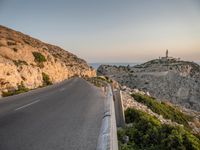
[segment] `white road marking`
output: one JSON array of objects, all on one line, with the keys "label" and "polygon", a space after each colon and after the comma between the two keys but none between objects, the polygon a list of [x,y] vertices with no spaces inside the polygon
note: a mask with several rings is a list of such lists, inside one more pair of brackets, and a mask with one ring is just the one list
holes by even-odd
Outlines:
[{"label": "white road marking", "polygon": [[16,111],[27,107],[36,103],[40,101],[41,100],[37,100],[35,101],[30,103],[22,106],[14,110]]}]

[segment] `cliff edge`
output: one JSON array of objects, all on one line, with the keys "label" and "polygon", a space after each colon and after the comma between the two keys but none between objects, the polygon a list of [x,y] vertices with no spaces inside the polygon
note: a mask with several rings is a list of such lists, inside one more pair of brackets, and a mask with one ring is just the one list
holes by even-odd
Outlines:
[{"label": "cliff edge", "polygon": [[118,66],[102,65],[98,68],[97,73],[105,75],[110,77],[117,81],[121,84],[129,87],[135,89],[139,89],[148,92],[153,96],[159,99],[169,101],[175,104],[181,105],[187,108],[196,110],[200,111],[200,66],[193,62],[181,61],[180,59],[170,58],[162,57],[164,58],[152,60],[143,64],[134,66],[133,67],[127,66]]}]

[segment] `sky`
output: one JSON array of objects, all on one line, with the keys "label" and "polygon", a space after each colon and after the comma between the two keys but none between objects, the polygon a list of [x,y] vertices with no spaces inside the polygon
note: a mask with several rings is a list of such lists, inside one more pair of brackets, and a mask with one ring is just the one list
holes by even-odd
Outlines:
[{"label": "sky", "polygon": [[0,0],[0,24],[22,32],[45,42],[60,46],[66,50],[71,52],[91,63],[98,62],[141,62],[157,58],[160,56],[164,56],[167,48],[169,51],[169,55],[175,57],[179,57],[184,60],[195,61],[200,62],[200,0]]}]

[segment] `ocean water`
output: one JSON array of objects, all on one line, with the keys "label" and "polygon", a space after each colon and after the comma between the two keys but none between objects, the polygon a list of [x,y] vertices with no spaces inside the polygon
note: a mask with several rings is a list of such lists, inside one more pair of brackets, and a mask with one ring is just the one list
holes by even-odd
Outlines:
[{"label": "ocean water", "polygon": [[132,66],[134,66],[142,63],[89,63],[89,65],[93,67],[93,68],[97,70],[99,66],[103,64],[104,65],[109,65],[122,66],[129,66],[127,65]]},{"label": "ocean water", "polygon": [[[103,64],[104,65],[109,65],[122,66],[129,66],[127,65],[131,66],[133,66],[144,63],[142,62],[138,63],[140,62],[137,63],[137,62],[134,63],[89,63],[89,65],[93,67],[93,68],[97,70],[99,66]],[[200,65],[200,62],[198,62],[196,63]]]}]

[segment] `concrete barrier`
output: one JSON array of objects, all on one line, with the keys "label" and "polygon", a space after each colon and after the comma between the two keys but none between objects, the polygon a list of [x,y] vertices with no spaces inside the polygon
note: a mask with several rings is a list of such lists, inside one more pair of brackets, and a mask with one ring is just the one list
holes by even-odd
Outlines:
[{"label": "concrete barrier", "polygon": [[117,127],[125,127],[125,119],[124,110],[122,96],[121,90],[117,89],[114,89],[113,91],[114,97],[114,101],[115,111],[116,119]]},{"label": "concrete barrier", "polygon": [[117,130],[116,127],[115,110],[114,106],[112,90],[109,84],[107,88],[106,87],[107,100],[105,102],[105,107],[104,116],[103,116],[101,128],[100,133],[98,140],[97,146],[97,150],[118,150]]}]

